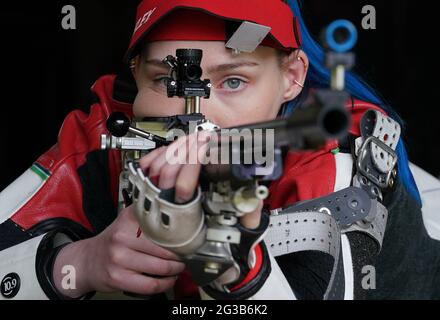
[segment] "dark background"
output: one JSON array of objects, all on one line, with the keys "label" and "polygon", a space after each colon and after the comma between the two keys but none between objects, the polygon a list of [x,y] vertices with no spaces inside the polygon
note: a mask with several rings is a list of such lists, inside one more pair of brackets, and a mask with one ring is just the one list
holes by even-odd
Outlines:
[{"label": "dark background", "polygon": [[[1,73],[0,92],[1,96],[0,151],[0,191],[30,166],[34,160],[56,142],[57,133],[65,116],[73,109],[87,110],[89,98],[89,88],[100,75],[119,72],[123,69],[122,57],[126,49],[134,24],[135,8],[140,0],[127,0],[116,2],[102,0],[46,1],[3,2],[0,11],[0,66]],[[438,148],[440,136],[437,77],[439,64],[437,51],[439,38],[437,25],[439,18],[433,1],[385,0],[306,0],[305,11],[308,16],[309,27],[315,35],[327,24],[337,18],[347,18],[354,22],[360,31],[360,40],[356,50],[358,58],[358,71],[381,92],[388,101],[406,121],[405,137],[411,160],[436,176],[440,176],[440,165]],[[366,4],[375,5],[377,12],[377,30],[361,30],[362,8]],[[65,5],[74,5],[77,12],[77,30],[63,30],[61,26],[62,15],[61,8]]]}]

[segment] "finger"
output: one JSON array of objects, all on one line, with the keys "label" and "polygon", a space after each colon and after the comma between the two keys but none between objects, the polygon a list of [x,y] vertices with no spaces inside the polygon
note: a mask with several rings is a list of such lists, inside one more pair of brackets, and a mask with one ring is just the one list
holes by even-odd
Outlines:
[{"label": "finger", "polygon": [[154,177],[159,176],[161,170],[164,165],[166,165],[167,161],[166,152],[167,151],[163,152],[154,159],[150,164],[148,168],[148,175],[150,178]]},{"label": "finger", "polygon": [[201,168],[201,162],[203,161],[209,146],[209,140],[212,134],[206,130],[195,135],[196,142],[192,145],[192,149],[190,150],[190,154],[196,155],[196,161],[182,167],[177,178],[176,183],[176,197],[175,201],[178,203],[183,203],[189,201],[193,196],[198,184]]},{"label": "finger", "polygon": [[[175,142],[171,145],[165,149],[165,151],[160,153],[154,160],[152,160],[149,166],[149,175],[150,179],[157,176],[159,177],[159,185],[160,183],[160,174],[163,168],[168,165],[173,165],[177,166],[185,163],[188,147],[188,137],[185,136],[180,138]],[[178,171],[179,167],[173,169]]]},{"label": "finger", "polygon": [[174,187],[177,177],[178,174],[182,165],[178,164],[170,165],[171,164],[167,164],[162,167],[162,168],[160,172],[158,186],[161,189],[169,189]]},{"label": "finger", "polygon": [[172,252],[165,249],[159,246],[154,243],[143,234],[139,237],[137,237],[137,233],[139,229],[139,223],[136,218],[133,211],[133,207],[131,206],[122,212],[120,218],[124,219],[121,231],[117,231],[113,236],[115,242],[129,248],[143,253],[152,255],[161,258],[169,260],[180,261],[180,259],[177,255]]},{"label": "finger", "polygon": [[138,225],[137,225],[125,232],[120,232],[114,235],[117,244],[121,245],[130,249],[141,253],[151,255],[160,258],[168,260],[179,261],[181,260],[176,254],[157,245],[149,239],[143,234],[138,239],[137,234]]},{"label": "finger", "polygon": [[146,295],[153,294],[161,293],[173,287],[178,277],[153,278],[130,271],[121,271],[116,273],[111,277],[113,286],[117,289],[129,292]]},{"label": "finger", "polygon": [[247,214],[240,218],[240,222],[245,228],[250,229],[256,229],[259,227],[261,218],[261,213],[263,206],[263,202],[261,199],[259,206],[254,212]]},{"label": "finger", "polygon": [[163,259],[177,261],[181,261],[180,257],[171,251],[159,246],[146,237],[143,233],[140,238],[133,237],[127,238],[127,245],[132,249],[143,253],[152,255]]},{"label": "finger", "polygon": [[[175,185],[176,186],[175,201],[178,203],[183,203],[191,200],[198,185],[201,167],[200,163],[195,164],[189,164],[182,166],[177,177]],[[199,143],[195,143],[189,152],[198,154],[201,152],[206,152],[207,148],[207,144],[203,144],[201,148]]]},{"label": "finger", "polygon": [[117,218],[119,220],[120,220],[123,226],[122,228],[124,229],[129,228],[133,228],[133,226],[139,226],[138,221],[134,212],[134,208],[132,204],[121,211]]},{"label": "finger", "polygon": [[161,147],[159,148],[154,150],[150,152],[145,156],[140,159],[139,164],[143,171],[146,172],[150,166],[153,161],[159,156],[166,151],[166,147]]},{"label": "finger", "polygon": [[165,154],[165,157],[167,161],[167,163],[172,164],[183,164],[186,156],[187,150],[188,136],[183,136],[185,137],[181,137],[167,147]]},{"label": "finger", "polygon": [[136,251],[132,250],[125,250],[121,254],[117,256],[114,262],[118,265],[127,269],[133,271],[140,273],[145,273],[149,274],[153,276],[175,276],[181,273],[185,268],[185,264],[181,262],[163,259]]},{"label": "finger", "polygon": [[[169,189],[174,187],[177,177],[178,173],[183,165],[187,163],[188,151],[189,150],[188,145],[191,146],[193,138],[189,136],[183,139],[168,149],[166,153],[166,162],[161,168],[159,175],[159,182],[158,184],[160,189]],[[176,155],[175,150],[177,153]]]},{"label": "finger", "polygon": [[181,149],[184,145],[185,149],[179,151],[177,158],[179,165],[174,165],[168,163],[162,167],[160,174],[159,184],[159,188],[163,189],[167,189],[175,187],[176,180],[179,172],[184,165],[190,163],[197,163],[197,157],[193,156],[198,154],[192,151],[197,144],[197,139],[198,133],[189,135],[186,139],[186,143],[181,145]]}]

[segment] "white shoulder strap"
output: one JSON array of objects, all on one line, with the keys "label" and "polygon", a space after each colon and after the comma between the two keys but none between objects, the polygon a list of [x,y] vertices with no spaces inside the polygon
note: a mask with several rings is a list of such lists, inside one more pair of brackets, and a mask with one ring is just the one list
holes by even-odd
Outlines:
[{"label": "white shoulder strap", "polygon": [[432,239],[440,240],[440,180],[436,178],[417,166],[411,163],[410,168],[412,172],[421,196],[423,208],[422,209],[424,223],[428,233]]}]

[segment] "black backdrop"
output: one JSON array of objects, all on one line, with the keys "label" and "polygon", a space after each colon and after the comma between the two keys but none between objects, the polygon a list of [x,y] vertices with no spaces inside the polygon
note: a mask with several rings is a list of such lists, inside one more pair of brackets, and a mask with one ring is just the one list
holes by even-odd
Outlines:
[{"label": "black backdrop", "polygon": [[[100,75],[119,72],[123,68],[122,60],[134,23],[135,8],[140,0],[109,1],[101,0],[53,0],[45,2],[37,1],[3,2],[0,8],[0,72],[1,115],[0,134],[0,191],[31,165],[34,160],[56,142],[57,133],[66,114],[73,109],[87,110],[89,88]],[[411,160],[436,176],[440,175],[440,165],[438,147],[440,139],[437,78],[439,64],[437,51],[439,36],[437,11],[434,7],[434,1],[384,0],[306,0],[305,7],[310,28],[317,35],[321,28],[336,18],[349,18],[360,28],[360,41],[356,49],[358,57],[358,69],[385,97],[407,122],[405,136]],[[377,30],[361,30],[362,8],[366,4],[375,5],[377,12]],[[77,30],[63,30],[61,26],[62,15],[61,8],[65,5],[72,5],[76,8]]]}]

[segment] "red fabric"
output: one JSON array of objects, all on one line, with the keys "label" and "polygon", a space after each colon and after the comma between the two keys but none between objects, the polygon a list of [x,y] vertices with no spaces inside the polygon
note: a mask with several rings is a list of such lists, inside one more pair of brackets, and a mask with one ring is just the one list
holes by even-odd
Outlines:
[{"label": "red fabric", "polygon": [[178,40],[219,40],[225,40],[225,25],[222,19],[207,14],[201,11],[187,10],[176,10],[170,14],[165,18],[154,28],[148,33],[145,39],[149,42],[155,41]]},{"label": "red fabric", "polygon": [[[101,101],[93,105],[89,114],[77,110],[72,112],[67,116],[59,133],[57,144],[39,158],[36,162],[50,172],[50,176],[38,192],[19,210],[11,218],[15,223],[24,229],[28,229],[42,221],[53,218],[66,218],[78,223],[91,230],[92,228],[86,217],[82,207],[82,188],[77,169],[85,163],[87,153],[100,148],[100,135],[108,133],[105,126],[106,119],[111,112],[118,111],[126,112],[131,117],[131,105],[117,102],[112,100],[114,76],[105,76],[96,82],[93,89]],[[121,166],[119,152],[111,151],[109,161],[112,193],[113,199],[116,205],[118,188],[118,175],[111,172],[119,172]]]},{"label": "red fabric", "polygon": [[[116,77],[111,75],[109,76],[103,76],[93,85],[92,90],[97,96],[101,104],[104,109],[105,121],[112,112],[122,112],[131,118],[133,116],[132,105],[130,104],[117,101],[112,98],[113,92],[114,81]],[[117,204],[119,195],[118,196],[119,188],[118,189],[119,182],[119,174],[112,174],[115,172],[120,172],[122,167],[120,152],[116,150],[109,150],[109,171],[112,197],[115,205]],[[104,130],[103,134],[110,134],[105,127],[100,127]]]},{"label": "red fabric", "polygon": [[174,288],[174,295],[176,300],[188,299],[195,300],[200,299],[200,296],[199,291],[197,286],[194,282],[190,273],[188,269],[185,269],[179,276],[177,280],[176,281]]},{"label": "red fabric", "polygon": [[[280,48],[298,48],[300,45],[299,39],[297,39],[294,31],[294,18],[291,10],[289,6],[281,1],[277,0],[251,0],[245,1],[227,0],[217,1],[195,0],[145,0],[138,6],[135,29],[129,47],[127,54],[128,57],[132,51],[152,28],[158,26],[162,19],[175,10],[182,9],[189,9],[206,12],[213,16],[219,17],[225,20],[242,21],[248,21],[271,27],[271,33],[272,37]],[[212,28],[206,28],[209,30],[199,30],[195,31],[192,27],[185,40],[194,39],[192,32],[195,32],[202,37],[195,39],[197,40],[224,40],[224,35],[219,39],[218,34],[219,30],[224,30],[224,26],[212,35]],[[183,24],[179,18],[179,22],[166,21],[173,26],[170,31],[177,30],[177,34],[185,34],[177,29],[182,28],[184,31],[186,22],[193,26],[191,19],[185,19]],[[165,31],[161,31],[162,36],[166,34],[166,39],[173,40],[178,40],[178,39],[169,37],[169,32]],[[208,26],[216,25],[218,21],[209,22]],[[214,39],[210,39],[209,36],[214,36]],[[178,38],[182,41],[182,35]],[[165,24],[165,28],[169,27]]]},{"label": "red fabric", "polygon": [[334,157],[331,151],[339,146],[336,141],[327,143],[325,147],[318,151],[311,152],[295,153],[289,152],[285,158],[285,163],[283,176],[278,180],[272,183],[269,189],[270,193],[269,197],[265,202],[271,210],[283,207],[288,204],[292,204],[298,201],[317,198],[332,192],[334,188],[336,168]]},{"label": "red fabric", "polygon": [[[174,287],[174,292],[175,298],[179,300],[184,299],[199,299],[200,297],[197,285],[196,286],[194,282],[190,273],[188,269],[185,269],[179,276]],[[239,284],[232,288],[231,291],[235,291],[242,287],[253,279],[257,275],[261,268],[263,260],[262,255],[262,250],[259,244],[255,248],[255,253],[256,259],[254,267],[250,271],[243,281]]]},{"label": "red fabric", "polygon": [[[278,180],[272,183],[270,187],[270,197],[264,202],[271,210],[285,207],[293,204],[299,201],[311,200],[317,198],[333,193],[334,189],[336,174],[336,164],[332,151],[338,147],[337,141],[330,141],[321,149],[317,151],[297,153],[289,152],[285,159],[284,172],[282,177]],[[360,136],[360,120],[367,110],[374,109],[383,112],[380,108],[374,105],[357,100],[352,103],[347,104],[347,108],[351,114],[352,124],[349,132],[356,136]]]},{"label": "red fabric", "polygon": [[258,244],[255,248],[255,264],[254,266],[243,280],[243,281],[232,288],[231,289],[232,292],[237,290],[241,288],[246,284],[250,282],[255,276],[257,276],[261,268],[263,260],[262,251],[260,244]]},{"label": "red fabric", "polygon": [[[98,80],[93,87],[93,91],[97,94],[100,102],[93,105],[88,115],[80,111],[74,111],[67,116],[60,131],[57,144],[38,159],[37,163],[49,171],[51,175],[41,189],[17,212],[13,215],[12,220],[24,229],[28,229],[38,223],[51,218],[62,217],[70,219],[91,230],[91,226],[82,210],[82,194],[81,185],[77,172],[78,167],[85,163],[87,153],[100,148],[99,138],[101,134],[108,134],[105,125],[106,119],[111,112],[118,111],[125,112],[128,116],[132,116],[131,105],[112,100],[114,76],[105,76]],[[284,175],[270,186],[271,195],[265,203],[273,209],[283,207],[298,201],[308,200],[326,195],[333,192],[335,180],[335,161],[331,151],[337,147],[337,142],[329,142],[323,149],[314,152],[298,153],[290,153],[286,156]],[[370,109],[382,110],[375,106],[358,100],[346,107],[352,112],[352,125],[350,132],[359,137],[359,122],[364,113]],[[110,151],[109,156],[109,170],[113,199],[116,204],[118,193],[118,178],[121,167],[119,151]],[[178,279],[175,287],[176,297],[198,297],[198,291],[187,270]],[[258,265],[262,265],[257,263],[255,267],[247,277],[246,281],[251,280],[257,273]]]},{"label": "red fabric", "polygon": [[[179,40],[192,41],[190,40],[199,41],[226,41],[226,33],[224,20],[218,17],[213,16],[201,11],[187,10],[179,10],[171,13],[165,18],[154,28],[149,32],[145,38],[147,42],[160,41],[175,41]],[[280,48],[280,45],[270,38],[266,37],[260,45],[277,48]]]}]

